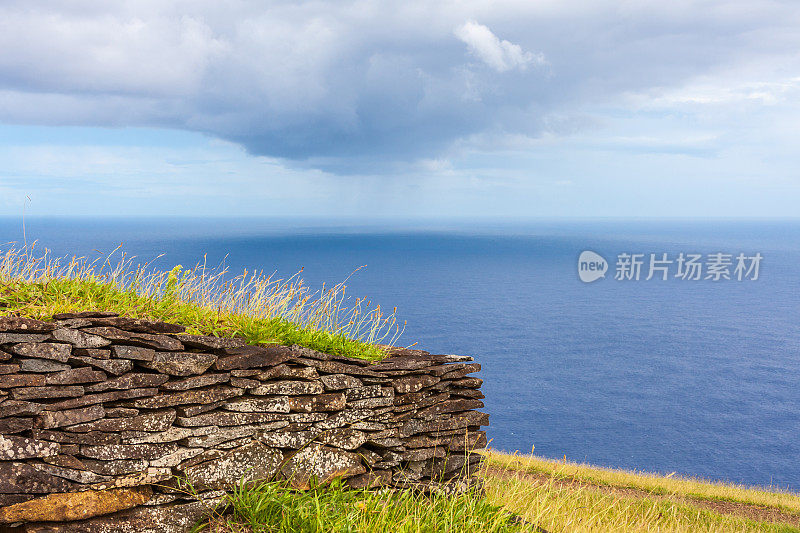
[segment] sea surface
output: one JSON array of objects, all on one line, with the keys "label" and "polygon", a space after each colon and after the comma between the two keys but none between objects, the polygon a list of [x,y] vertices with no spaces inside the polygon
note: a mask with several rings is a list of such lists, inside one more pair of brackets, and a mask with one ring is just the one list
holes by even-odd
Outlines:
[{"label": "sea surface", "polygon": [[[607,466],[680,474],[800,490],[800,221],[654,221],[610,220],[498,222],[451,221],[362,223],[342,220],[74,219],[26,219],[25,239],[58,255],[100,256],[122,244],[122,249],[138,258],[164,269],[206,261],[208,265],[225,264],[231,273],[261,269],[287,278],[302,268],[304,279],[314,287],[341,281],[364,264],[348,281],[349,294],[368,297],[387,308],[397,306],[399,318],[408,322],[401,341],[433,352],[473,355],[481,364],[491,447]],[[650,253],[673,260],[680,254],[731,254],[730,281],[676,279],[677,263],[669,264],[668,281],[662,281],[660,272],[647,282]],[[605,277],[586,284],[578,277],[578,256],[589,249],[609,262]],[[640,279],[614,280],[619,255],[645,253]],[[734,271],[737,254],[762,255],[757,279],[737,280]],[[0,219],[0,242],[23,242],[21,218]]]}]

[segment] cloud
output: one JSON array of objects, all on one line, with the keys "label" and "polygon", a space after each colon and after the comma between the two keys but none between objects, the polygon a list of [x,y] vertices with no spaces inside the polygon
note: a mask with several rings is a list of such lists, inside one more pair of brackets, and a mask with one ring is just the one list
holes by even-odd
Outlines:
[{"label": "cloud", "polygon": [[506,40],[500,40],[488,27],[473,21],[469,21],[456,29],[454,34],[468,46],[471,52],[488,65],[498,72],[504,72],[517,68],[524,71],[530,64],[542,65],[546,63],[543,53],[533,53],[524,51],[521,47]]},{"label": "cloud", "polygon": [[[426,160],[444,160],[474,139],[538,137],[554,117],[579,115],[588,107],[613,105],[635,96],[676,94],[703,76],[712,87],[720,69],[733,74],[725,78],[738,86],[750,81],[771,83],[775,72],[798,72],[800,10],[791,2],[770,2],[755,14],[746,0],[710,0],[699,6],[688,0],[621,5],[615,0],[591,2],[568,0],[477,2],[277,1],[122,2],[36,2],[7,0],[0,5],[0,122],[19,124],[158,127],[198,132],[242,145],[251,154],[278,158],[293,167],[322,169],[341,174],[392,173]],[[741,63],[772,65],[755,80],[737,79]]]}]

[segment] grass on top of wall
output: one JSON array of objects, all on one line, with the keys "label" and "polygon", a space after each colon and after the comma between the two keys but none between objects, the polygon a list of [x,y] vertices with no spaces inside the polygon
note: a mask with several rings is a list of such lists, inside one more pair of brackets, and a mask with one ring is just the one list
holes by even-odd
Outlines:
[{"label": "grass on top of wall", "polygon": [[0,255],[0,312],[48,320],[54,313],[88,311],[111,311],[126,316],[161,320],[186,326],[188,333],[221,336],[240,336],[250,343],[298,344],[327,353],[369,360],[380,360],[387,354],[377,345],[383,343],[394,345],[402,332],[394,311],[387,313],[364,298],[351,299],[347,294],[345,282],[316,291],[310,290],[298,275],[285,279],[277,279],[262,272],[245,272],[229,279],[227,269],[213,270],[201,264],[187,270],[178,265],[169,271],[157,270],[148,264],[136,265],[122,254],[113,264],[110,256],[92,261],[84,257],[57,258],[46,252],[37,256],[32,248],[10,248]]}]

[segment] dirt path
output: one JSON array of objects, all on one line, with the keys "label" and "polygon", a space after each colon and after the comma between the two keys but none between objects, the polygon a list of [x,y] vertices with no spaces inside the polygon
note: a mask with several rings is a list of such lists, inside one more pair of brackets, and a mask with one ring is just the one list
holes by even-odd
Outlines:
[{"label": "dirt path", "polygon": [[596,484],[575,478],[568,477],[555,479],[546,474],[503,469],[494,467],[487,467],[487,475],[505,480],[516,476],[522,479],[539,483],[548,483],[553,482],[556,486],[574,488],[590,488],[618,496],[633,498],[646,498],[673,501],[677,503],[685,503],[722,514],[733,515],[759,521],[789,524],[800,528],[800,515],[780,510],[775,508],[737,502],[714,500],[708,500],[677,495],[654,494],[643,490]]}]

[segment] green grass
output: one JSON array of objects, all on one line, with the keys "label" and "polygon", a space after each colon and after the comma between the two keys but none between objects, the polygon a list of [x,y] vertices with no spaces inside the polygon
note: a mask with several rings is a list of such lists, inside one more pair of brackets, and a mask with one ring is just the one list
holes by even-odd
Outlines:
[{"label": "green grass", "polygon": [[575,480],[601,487],[638,490],[654,495],[678,496],[700,500],[733,502],[772,508],[800,516],[800,495],[788,492],[751,487],[721,482],[715,482],[672,475],[667,476],[650,473],[604,468],[565,461],[557,461],[529,455],[507,454],[490,450],[484,453],[487,465],[513,471],[543,474],[558,480]]},{"label": "green grass", "polygon": [[186,326],[188,333],[222,336],[240,336],[250,343],[298,344],[331,354],[370,360],[380,360],[387,355],[379,343],[395,344],[401,332],[394,312],[387,314],[364,298],[349,299],[344,283],[312,292],[297,275],[285,280],[273,278],[260,272],[243,274],[229,279],[225,270],[211,271],[201,264],[191,269],[184,269],[179,265],[168,271],[155,270],[148,265],[135,265],[123,256],[112,265],[109,257],[93,261],[78,256],[70,259],[52,258],[46,253],[37,257],[30,251],[11,248],[0,256],[0,308],[4,313],[47,319],[56,313],[93,310],[112,311],[125,316],[163,320]]},{"label": "green grass", "polygon": [[279,533],[327,533],[382,532],[414,533],[419,532],[442,533],[456,532],[501,533],[534,530],[512,523],[512,515],[493,505],[476,492],[453,496],[434,495],[427,496],[411,491],[375,491],[347,489],[337,482],[327,487],[303,491],[291,489],[285,482],[274,481],[257,484],[240,484],[229,497],[230,513],[215,518],[196,529],[209,531],[245,531]]}]

